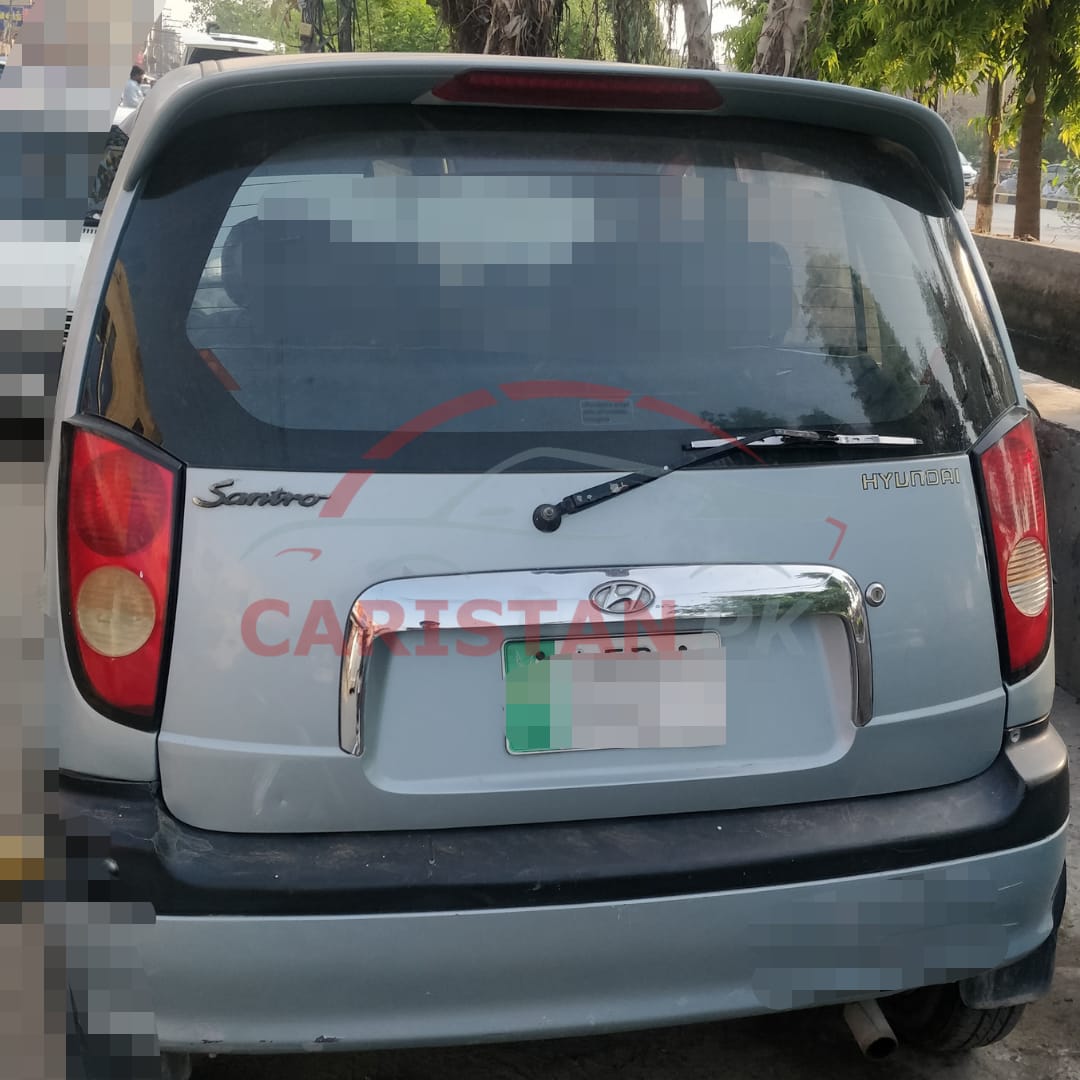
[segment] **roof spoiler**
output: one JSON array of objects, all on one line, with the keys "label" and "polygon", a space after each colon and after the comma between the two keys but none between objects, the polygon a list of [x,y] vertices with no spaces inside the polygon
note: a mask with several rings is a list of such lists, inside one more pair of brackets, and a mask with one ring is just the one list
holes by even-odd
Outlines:
[{"label": "roof spoiler", "polygon": [[[429,96],[436,86],[467,71],[527,70],[536,74],[629,75],[685,79],[692,74],[682,69],[544,59],[436,54],[303,54],[208,62],[174,70],[163,77],[146,103],[118,179],[126,190],[134,190],[166,143],[181,129],[222,116],[298,106],[312,108],[353,104],[408,104]],[[913,101],[879,92],[808,80],[722,72],[693,72],[713,85],[723,100],[711,113],[720,116],[792,122],[891,139],[911,151],[958,209],[964,206],[965,191],[958,149],[946,124],[937,114]]]}]

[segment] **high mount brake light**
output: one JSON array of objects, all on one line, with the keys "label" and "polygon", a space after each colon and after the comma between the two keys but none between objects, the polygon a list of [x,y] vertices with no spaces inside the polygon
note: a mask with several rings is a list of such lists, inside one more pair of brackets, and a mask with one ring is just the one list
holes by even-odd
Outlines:
[{"label": "high mount brake light", "polygon": [[711,111],[720,107],[724,102],[716,88],[704,78],[643,75],[602,75],[471,71],[455,76],[432,91],[434,98],[452,103],[518,106],[668,111]]},{"label": "high mount brake light", "polygon": [[115,439],[85,426],[66,427],[62,514],[60,526],[64,629],[72,671],[82,692],[94,706],[120,722],[148,730],[155,725],[167,646],[167,618],[170,608],[178,509],[179,474],[151,447],[143,451],[134,438]]},{"label": "high mount brake light", "polygon": [[1052,626],[1052,591],[1047,520],[1042,475],[1033,421],[1026,416],[979,456],[988,526],[992,540],[996,581],[1003,624],[1006,679],[1011,682],[1026,676],[1040,663],[1048,651]]}]

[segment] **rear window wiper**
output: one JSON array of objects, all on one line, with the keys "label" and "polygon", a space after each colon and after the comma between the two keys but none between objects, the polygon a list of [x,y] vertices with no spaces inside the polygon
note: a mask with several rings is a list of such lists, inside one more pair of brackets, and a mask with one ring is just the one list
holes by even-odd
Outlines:
[{"label": "rear window wiper", "polygon": [[693,441],[683,446],[684,456],[674,464],[664,466],[651,473],[631,473],[614,480],[576,492],[553,504],[541,504],[535,508],[532,519],[535,527],[542,532],[553,532],[558,529],[564,516],[581,512],[681,469],[705,463],[740,449],[760,461],[750,448],[754,446],[790,446],[819,444],[869,446],[920,445],[922,440],[910,436],[848,435],[822,430],[772,428],[736,437]]},{"label": "rear window wiper", "polygon": [[[843,434],[826,430],[788,429],[774,429],[771,432],[747,444],[751,446],[759,445],[768,446],[821,444],[822,443],[845,446],[907,446],[920,445],[922,440],[909,436],[891,436],[875,434]],[[697,440],[689,443],[685,449],[701,450],[725,446],[732,440],[726,439]]]}]

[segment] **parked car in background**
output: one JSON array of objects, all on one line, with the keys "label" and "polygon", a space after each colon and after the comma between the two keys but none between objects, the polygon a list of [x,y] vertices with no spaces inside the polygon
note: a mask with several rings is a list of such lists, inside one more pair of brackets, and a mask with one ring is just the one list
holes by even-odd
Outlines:
[{"label": "parked car in background", "polygon": [[267,39],[221,32],[210,28],[204,31],[187,28],[181,31],[182,65],[186,65],[216,60],[225,60],[245,57],[274,55],[284,53],[284,44]]},{"label": "parked car in background", "polygon": [[978,171],[964,154],[959,153],[966,192],[969,196],[974,195],[978,178]]},{"label": "parked car in background", "polygon": [[1061,162],[1048,165],[1044,171],[1042,192],[1043,197],[1060,200],[1076,200],[1076,181],[1080,172],[1077,163]]},{"label": "parked car in background", "polygon": [[[1076,167],[1067,162],[1061,162],[1048,165],[1042,170],[1040,191],[1041,197],[1061,200],[1070,198],[1070,178],[1076,175]],[[1017,186],[1017,173],[1015,169],[999,181],[998,191],[1015,195]]]},{"label": "parked car in background", "polygon": [[143,105],[86,268],[60,378],[47,498],[48,682],[61,741],[59,796],[70,839],[124,898],[156,907],[139,940],[167,1067],[178,1076],[189,1055],[334,1050],[564,1036],[837,1005],[871,1057],[906,1041],[946,1053],[999,1041],[1048,988],[1065,897],[1068,756],[1049,716],[1055,690],[1047,522],[1035,429],[991,286],[963,216],[965,187],[951,133],[938,115],[903,98],[811,81],[555,60],[356,54],[270,58],[170,72]]}]

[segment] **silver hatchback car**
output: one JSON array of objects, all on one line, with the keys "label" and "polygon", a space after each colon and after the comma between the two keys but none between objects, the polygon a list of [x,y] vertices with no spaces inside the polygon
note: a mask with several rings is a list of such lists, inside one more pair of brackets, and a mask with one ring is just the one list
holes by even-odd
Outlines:
[{"label": "silver hatchback car", "polygon": [[1054,687],[1048,529],[1035,435],[1002,319],[961,212],[965,193],[956,146],[940,118],[907,100],[812,82],[606,65],[456,56],[302,57],[202,63],[162,78],[134,130],[88,263],[63,362],[49,490],[49,603],[59,634],[48,668],[61,738],[60,795],[72,842],[107,843],[112,896],[152,903],[157,919],[139,938],[162,1050],[174,1054],[346,1049],[558,1036],[843,1004],[870,1053],[901,1039],[948,1051],[999,1040],[1049,984],[1065,892],[1066,751],[1049,718]]}]

